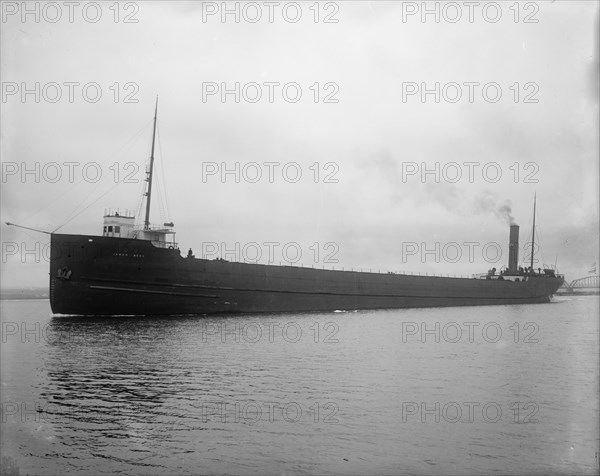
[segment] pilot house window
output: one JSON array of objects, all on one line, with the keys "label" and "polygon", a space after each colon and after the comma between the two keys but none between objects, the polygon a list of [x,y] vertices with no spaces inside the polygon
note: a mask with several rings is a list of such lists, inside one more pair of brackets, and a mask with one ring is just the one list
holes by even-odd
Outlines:
[{"label": "pilot house window", "polygon": [[120,226],[115,226],[115,233],[120,233]]},{"label": "pilot house window", "polygon": [[108,231],[109,233],[113,231],[113,227],[112,226],[108,226]]}]

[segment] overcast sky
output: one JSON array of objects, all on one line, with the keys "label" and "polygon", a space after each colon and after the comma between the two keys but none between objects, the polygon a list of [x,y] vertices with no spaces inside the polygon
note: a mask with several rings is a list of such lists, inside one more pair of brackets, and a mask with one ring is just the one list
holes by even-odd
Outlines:
[{"label": "overcast sky", "polygon": [[[537,193],[537,222],[541,240],[540,264],[556,264],[569,280],[585,276],[598,258],[598,15],[598,2],[582,1],[476,3],[426,3],[431,12],[423,17],[422,2],[358,2],[226,2],[232,13],[222,17],[222,2],[121,2],[121,4],[81,2],[71,10],[63,1],[52,4],[2,2],[2,46],[2,219],[30,227],[76,234],[100,234],[105,208],[136,209],[144,182],[144,165],[149,159],[155,96],[159,96],[156,178],[165,185],[168,209],[160,210],[158,193],[153,195],[152,222],[174,221],[182,253],[190,247],[200,257],[203,243],[280,243],[274,254],[275,262],[283,261],[282,245],[297,242],[304,256],[296,265],[343,266],[427,273],[473,274],[507,262],[508,221],[503,212],[510,208],[525,244],[531,233],[533,197]],[[2,286],[47,285],[48,262],[24,251],[49,243],[48,236],[2,225]],[[482,253],[486,243],[501,244],[503,256],[497,264]],[[223,162],[231,170],[240,167],[240,183],[232,173],[221,178]],[[232,90],[240,83],[240,94],[220,95],[223,86]],[[437,243],[441,252],[421,256],[423,246],[434,251]],[[259,164],[263,176],[255,182],[257,168],[249,163]],[[440,173],[421,174],[423,167]],[[323,262],[326,255],[339,263]],[[434,92],[422,96],[423,87]]]}]

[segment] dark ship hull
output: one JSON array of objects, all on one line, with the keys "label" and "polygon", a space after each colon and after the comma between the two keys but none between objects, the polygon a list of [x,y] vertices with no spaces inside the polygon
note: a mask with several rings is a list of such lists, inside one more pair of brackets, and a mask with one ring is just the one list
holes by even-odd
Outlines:
[{"label": "dark ship hull", "polygon": [[170,315],[193,314],[321,311],[343,310],[540,303],[548,302],[563,282],[562,276],[535,275],[517,282],[510,280],[457,278],[314,269],[310,268],[242,263],[181,257],[178,249],[160,248],[145,240],[97,236],[52,234],[51,239],[50,284],[50,302],[53,313],[87,315]]}]

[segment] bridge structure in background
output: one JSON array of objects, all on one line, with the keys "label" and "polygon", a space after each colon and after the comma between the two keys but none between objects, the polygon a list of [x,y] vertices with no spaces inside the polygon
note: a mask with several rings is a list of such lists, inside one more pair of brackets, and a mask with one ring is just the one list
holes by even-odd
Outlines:
[{"label": "bridge structure in background", "polygon": [[589,276],[580,278],[574,280],[570,283],[565,282],[559,290],[559,294],[600,294],[600,276],[598,275]]}]

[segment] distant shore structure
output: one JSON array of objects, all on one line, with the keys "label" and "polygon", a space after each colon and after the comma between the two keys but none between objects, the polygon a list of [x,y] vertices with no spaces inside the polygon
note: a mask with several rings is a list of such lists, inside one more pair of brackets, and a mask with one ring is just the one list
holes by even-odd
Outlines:
[{"label": "distant shore structure", "polygon": [[556,295],[600,295],[600,275],[593,275],[575,279],[569,283],[565,282],[562,287],[557,290]]}]

